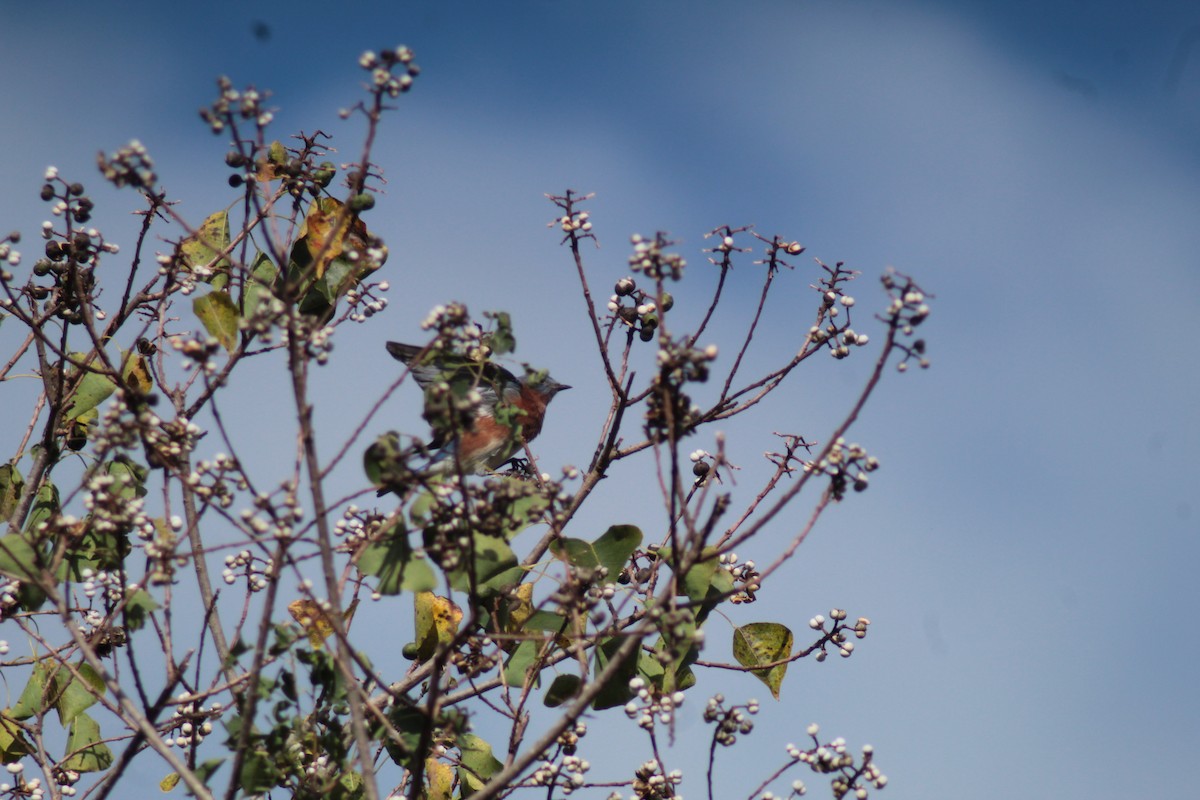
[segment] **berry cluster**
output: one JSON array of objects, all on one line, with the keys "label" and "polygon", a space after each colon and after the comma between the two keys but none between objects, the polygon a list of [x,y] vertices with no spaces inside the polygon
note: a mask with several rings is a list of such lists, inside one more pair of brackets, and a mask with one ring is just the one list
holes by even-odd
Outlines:
[{"label": "berry cluster", "polygon": [[[881,790],[887,785],[888,779],[873,762],[874,752],[872,745],[863,745],[860,761],[856,763],[855,757],[849,753],[845,740],[839,736],[823,745],[818,738],[819,726],[815,723],[808,725],[806,732],[812,739],[812,746],[804,750],[791,742],[785,747],[789,757],[794,761],[808,765],[814,772],[824,774],[835,774],[830,784],[835,800],[851,795],[857,800],[865,800],[868,796],[868,786]],[[801,790],[795,794],[805,793]]]},{"label": "berry cluster", "polygon": [[589,200],[595,195],[589,194],[580,196],[571,190],[567,190],[564,196],[546,195],[561,211],[561,215],[550,221],[547,226],[551,228],[558,227],[565,235],[562,242],[572,241],[572,246],[577,246],[578,242],[583,239],[596,240],[589,212],[577,210],[576,204]]},{"label": "berry cluster", "polygon": [[574,231],[579,231],[583,233],[589,233],[592,229],[593,225],[589,220],[589,214],[586,210],[570,215],[564,215],[557,220],[557,222],[563,232],[570,233]]},{"label": "berry cluster", "polygon": [[[0,782],[0,794],[7,794],[11,792],[18,797],[29,798],[29,800],[42,800],[45,796],[45,789],[42,785],[41,779],[37,778],[25,779],[23,775],[24,766],[19,760],[4,765],[6,770],[15,782],[15,785],[6,781]],[[62,788],[62,793],[66,796],[73,796],[76,790],[73,785],[68,784]]]},{"label": "berry cluster", "polygon": [[449,351],[465,353],[468,359],[475,361],[485,360],[491,352],[483,342],[484,335],[482,328],[472,320],[466,306],[460,303],[453,302],[448,304],[435,306],[421,323],[421,329],[435,331],[438,337],[434,346]]},{"label": "berry cluster", "polygon": [[[104,178],[119,188],[127,186],[148,191],[152,191],[157,179],[153,162],[144,145],[139,140],[132,140],[129,144],[119,149],[113,154],[107,157],[102,154],[98,155],[98,166]],[[90,212],[90,206],[77,203],[77,207],[86,207]],[[45,199],[45,187],[43,187],[43,199]]]},{"label": "berry cluster", "polygon": [[[65,217],[65,230],[56,231],[54,222],[48,220],[42,223],[42,236],[46,241],[43,255],[33,264],[31,280],[15,294],[27,296],[31,301],[45,301],[41,313],[58,318],[68,325],[78,325],[96,319],[104,320],[107,314],[95,304],[95,270],[104,254],[114,254],[120,251],[118,245],[106,241],[99,229],[82,227],[91,217],[93,204],[81,183],[69,183],[60,177],[56,168],[50,166],[45,173],[45,183],[40,190],[42,199],[51,203],[51,214]],[[0,240],[0,263],[15,267],[21,262],[21,254],[12,247],[21,239],[19,232],[14,232]],[[11,294],[0,304],[23,316],[19,306],[12,302]],[[0,280],[7,283],[13,280],[13,275],[5,269],[0,269]],[[41,325],[30,318],[28,324]],[[48,277],[48,282],[38,281]]]},{"label": "berry cluster", "polygon": [[409,47],[401,45],[393,49],[384,50],[379,55],[372,51],[365,51],[360,55],[358,63],[361,68],[371,73],[372,83],[372,91],[393,98],[410,90],[414,81],[420,74],[420,67],[414,63],[414,53]]},{"label": "berry cluster", "polygon": [[185,477],[186,484],[199,498],[220,508],[230,508],[234,499],[234,492],[247,490],[249,484],[237,460],[223,453],[217,453],[209,460],[203,459],[197,462],[192,472]]},{"label": "berry cluster", "polygon": [[844,498],[847,488],[852,487],[855,492],[865,491],[869,486],[868,474],[879,468],[878,459],[870,455],[858,444],[847,444],[843,438],[838,437],[824,457],[816,461],[804,462],[804,472],[827,475],[830,479],[830,492],[833,499],[839,501]]},{"label": "berry cluster", "polygon": [[682,800],[682,796],[678,794],[676,787],[682,782],[683,776],[681,770],[674,770],[664,774],[662,767],[657,759],[650,759],[641,765],[636,771],[632,786],[635,798],[639,800]]},{"label": "berry cluster", "polygon": [[752,698],[745,704],[725,707],[725,697],[718,693],[708,700],[704,713],[704,722],[715,723],[714,739],[716,743],[726,747],[733,745],[738,734],[746,735],[752,731],[754,726],[752,716],[757,714],[760,708],[758,701]]},{"label": "berry cluster", "polygon": [[633,252],[628,262],[632,270],[646,275],[650,279],[657,281],[665,279],[680,280],[687,261],[677,253],[667,252],[667,248],[672,247],[675,243],[667,238],[665,232],[656,232],[654,239],[649,240],[639,234],[634,234],[631,238]]},{"label": "berry cluster", "polygon": [[534,772],[530,779],[531,785],[538,786],[559,787],[567,796],[585,784],[585,774],[590,768],[590,763],[586,760],[573,755],[565,755],[559,763],[548,761],[542,763]]},{"label": "berry cluster", "polygon": [[347,552],[354,552],[371,539],[381,530],[385,517],[376,511],[365,511],[354,504],[350,504],[343,512],[342,518],[337,520],[334,526],[334,535],[343,541],[337,549]]},{"label": "berry cluster", "polygon": [[624,277],[616,282],[613,294],[608,301],[607,308],[613,315],[614,321],[618,321],[636,330],[641,340],[647,342],[653,340],[660,323],[660,315],[670,310],[674,303],[673,297],[667,292],[663,292],[659,295],[652,295],[638,288],[632,277]]},{"label": "berry cluster", "polygon": [[739,565],[737,553],[730,552],[721,554],[718,558],[718,563],[722,569],[727,570],[735,581],[738,592],[730,597],[730,601],[735,604],[750,603],[756,601],[756,594],[761,588],[761,574],[756,568],[754,560],[748,560]]},{"label": "berry cluster", "polygon": [[824,661],[827,656],[826,646],[830,644],[838,647],[839,655],[845,658],[851,657],[855,645],[848,640],[847,631],[851,631],[857,639],[865,639],[870,621],[867,617],[858,617],[853,626],[846,625],[847,611],[835,608],[830,611],[830,618],[833,624],[829,630],[825,628],[826,618],[819,614],[810,619],[809,627],[824,634],[820,642],[816,645],[819,649],[815,657],[818,662]]},{"label": "berry cluster", "polygon": [[378,313],[382,312],[388,306],[388,297],[375,297],[373,291],[384,293],[389,290],[390,286],[389,282],[385,280],[378,283],[365,286],[360,289],[351,289],[346,293],[345,298],[351,309],[349,317],[351,321],[361,323]]},{"label": "berry cluster", "polygon": [[225,584],[232,585],[237,581],[240,573],[247,581],[248,587],[251,592],[257,592],[267,588],[273,568],[273,560],[254,557],[248,549],[225,557],[225,567],[221,574]]},{"label": "berry cluster", "polygon": [[577,720],[572,728],[565,730],[558,738],[556,742],[564,754],[569,756],[575,755],[580,740],[587,735],[587,723],[581,720]]},{"label": "berry cluster", "polygon": [[490,671],[498,666],[506,654],[497,648],[491,637],[469,636],[458,649],[452,652],[450,656],[450,662],[461,675],[471,678]]},{"label": "berry cluster", "polygon": [[[887,312],[883,319],[905,336],[910,338],[914,333],[914,329],[925,321],[931,312],[927,303],[928,295],[909,277],[890,268],[884,275],[881,280],[891,299]],[[905,353],[905,358],[897,364],[897,369],[902,372],[908,369],[910,359],[916,359],[918,366],[924,369],[931,365],[925,354],[926,348],[925,339],[916,339],[909,345],[897,343],[898,347]]]},{"label": "berry cluster", "polygon": [[[254,509],[244,509],[240,512],[243,528],[248,535],[257,540],[267,538],[277,540],[290,540],[296,536],[295,525],[304,519],[304,509],[300,506],[294,486],[291,482],[286,482],[282,487],[283,498],[277,503],[272,500],[270,495],[264,492],[256,494],[253,501]],[[239,479],[239,488],[245,489],[244,479]]]},{"label": "berry cluster", "polygon": [[[19,608],[21,584],[19,580],[7,577],[0,577],[0,620],[7,619],[9,615]],[[4,647],[7,651],[7,641]]]},{"label": "berry cluster", "polygon": [[122,533],[132,530],[145,542],[153,541],[157,530],[153,520],[144,512],[144,498],[137,496],[133,482],[125,473],[96,473],[87,481],[84,507],[89,512],[88,523],[91,531],[98,534]]},{"label": "berry cluster", "polygon": [[219,97],[211,106],[200,109],[200,116],[207,123],[214,134],[221,134],[227,126],[234,130],[235,138],[238,120],[251,121],[259,129],[267,127],[273,119],[273,111],[264,106],[264,102],[269,96],[270,92],[260,92],[252,86],[240,91],[234,88],[229,78],[221,75],[218,80]]},{"label": "berry cluster", "polygon": [[[778,235],[768,238],[752,231],[751,232],[754,237],[765,244],[765,258],[759,259],[753,263],[767,266],[770,274],[776,274],[782,266],[793,270],[795,266],[786,259],[803,254],[807,248],[798,241],[786,239]],[[725,240],[729,238],[731,234],[736,234],[748,228],[726,230]],[[720,248],[716,250],[721,253]]]},{"label": "berry cluster", "polygon": [[168,733],[165,742],[169,745],[185,748],[200,744],[213,730],[212,719],[219,717],[223,710],[223,704],[214,701],[206,710],[198,701],[183,696],[165,726]]},{"label": "berry cluster", "polygon": [[297,201],[306,195],[316,198],[330,185],[337,172],[336,164],[327,160],[317,163],[316,159],[327,154],[327,150],[316,142],[326,136],[320,131],[311,136],[297,136],[304,144],[299,148],[287,147],[277,141],[264,149],[260,142],[237,140],[234,144],[237,149],[230,150],[225,157],[226,165],[236,170],[228,177],[228,184],[235,188],[245,185],[251,187],[259,181],[279,180],[284,191]]},{"label": "berry cluster", "polygon": [[855,302],[854,298],[844,292],[843,285],[853,279],[858,273],[844,267],[844,262],[838,262],[831,267],[818,259],[816,262],[826,274],[813,288],[821,294],[821,305],[819,309],[817,323],[809,329],[809,338],[813,343],[826,346],[831,356],[839,360],[849,357],[852,347],[864,347],[869,341],[869,336],[853,330],[850,319]]},{"label": "berry cluster", "polygon": [[709,364],[717,358],[718,350],[714,344],[700,350],[691,346],[688,340],[673,341],[664,337],[656,358],[658,370],[652,381],[648,395],[645,419],[645,430],[648,437],[656,441],[672,438],[678,439],[692,432],[701,419],[702,411],[681,388],[688,382],[704,383],[709,378]]},{"label": "berry cluster", "polygon": [[676,691],[669,695],[663,694],[650,685],[639,675],[629,680],[629,689],[636,696],[623,706],[626,716],[637,721],[638,726],[648,731],[652,730],[656,723],[667,725],[673,724],[676,709],[684,702],[685,696],[682,691]]},{"label": "berry cluster", "polygon": [[710,453],[702,449],[693,450],[689,455],[689,459],[693,464],[692,472],[695,477],[695,485],[698,486],[703,484],[716,465],[716,458]]}]

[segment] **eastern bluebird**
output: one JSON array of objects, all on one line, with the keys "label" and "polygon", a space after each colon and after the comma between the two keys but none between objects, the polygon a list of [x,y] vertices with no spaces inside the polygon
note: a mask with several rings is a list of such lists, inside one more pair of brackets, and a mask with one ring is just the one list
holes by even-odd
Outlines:
[{"label": "eastern bluebird", "polygon": [[[541,431],[547,406],[558,392],[571,388],[544,376],[541,380],[519,379],[506,369],[492,362],[473,362],[460,356],[430,355],[429,349],[395,342],[387,342],[387,350],[392,356],[406,365],[422,389],[440,381],[452,386],[474,388],[482,398],[468,426],[449,437],[445,431],[437,430],[429,446],[438,450],[431,463],[431,470],[449,472],[457,466],[465,473],[483,474],[494,470],[510,460],[527,443],[532,441]],[[496,420],[496,410],[502,403],[518,409],[519,436],[510,426]]]}]

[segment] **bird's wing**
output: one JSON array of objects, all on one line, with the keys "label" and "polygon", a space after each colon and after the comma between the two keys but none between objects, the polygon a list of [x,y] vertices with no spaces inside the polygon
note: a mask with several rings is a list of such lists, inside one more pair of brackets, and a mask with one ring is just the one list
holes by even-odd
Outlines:
[{"label": "bird's wing", "polygon": [[436,381],[444,381],[457,393],[464,393],[474,387],[482,396],[484,407],[494,408],[502,397],[505,402],[512,402],[519,396],[520,384],[511,372],[490,361],[473,361],[457,355],[432,352],[426,348],[395,342],[387,342],[387,350],[396,359],[406,364],[417,383],[424,389]]}]

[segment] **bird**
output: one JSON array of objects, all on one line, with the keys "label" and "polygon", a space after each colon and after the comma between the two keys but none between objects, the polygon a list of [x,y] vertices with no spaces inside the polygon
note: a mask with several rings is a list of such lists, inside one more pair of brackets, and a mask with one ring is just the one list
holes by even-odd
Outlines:
[{"label": "bird", "polygon": [[[467,426],[457,431],[435,430],[430,446],[435,452],[429,466],[430,472],[452,472],[457,469],[466,474],[486,474],[513,460],[515,454],[541,432],[547,407],[556,394],[572,387],[556,382],[544,373],[518,378],[508,370],[491,361],[472,361],[464,357],[431,352],[430,348],[389,341],[386,345],[388,353],[407,366],[417,383],[424,389],[440,381],[464,392],[472,388],[480,395],[481,401],[472,412]],[[505,405],[517,408],[518,433],[509,425],[497,420],[497,410]]]}]

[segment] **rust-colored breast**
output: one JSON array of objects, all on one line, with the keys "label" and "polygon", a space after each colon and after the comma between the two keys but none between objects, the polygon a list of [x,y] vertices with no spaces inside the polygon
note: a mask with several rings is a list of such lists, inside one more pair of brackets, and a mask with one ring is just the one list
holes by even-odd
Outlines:
[{"label": "rust-colored breast", "polygon": [[523,385],[520,391],[520,395],[516,403],[525,413],[520,419],[523,437],[526,442],[531,442],[541,431],[546,409],[546,402],[538,392]]}]

